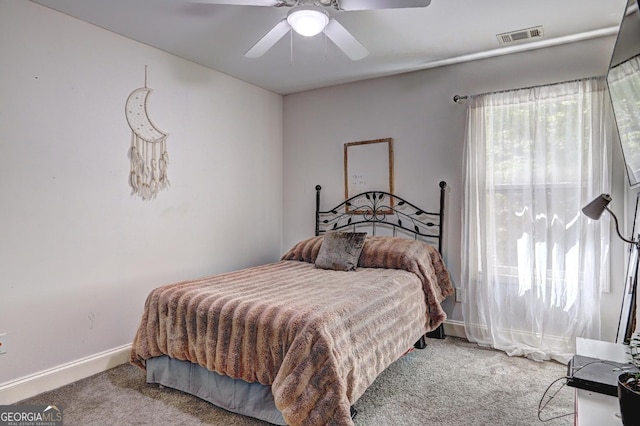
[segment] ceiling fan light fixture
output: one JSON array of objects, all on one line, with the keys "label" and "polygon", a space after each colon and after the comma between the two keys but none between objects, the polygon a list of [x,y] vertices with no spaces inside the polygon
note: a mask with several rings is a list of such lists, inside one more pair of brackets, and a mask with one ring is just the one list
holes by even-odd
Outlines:
[{"label": "ceiling fan light fixture", "polygon": [[314,36],[323,31],[329,22],[329,16],[326,10],[320,7],[312,6],[300,6],[292,9],[287,16],[287,21],[296,33],[308,37]]}]

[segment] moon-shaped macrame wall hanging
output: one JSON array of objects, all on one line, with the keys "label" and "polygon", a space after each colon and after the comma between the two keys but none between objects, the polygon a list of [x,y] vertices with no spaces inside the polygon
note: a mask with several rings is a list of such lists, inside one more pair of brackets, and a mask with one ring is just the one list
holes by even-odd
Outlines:
[{"label": "moon-shaped macrame wall hanging", "polygon": [[158,192],[169,186],[169,181],[167,176],[168,156],[166,148],[166,142],[168,134],[161,131],[151,122],[147,110],[147,102],[152,89],[146,87],[146,80],[145,86],[134,90],[127,99],[125,107],[126,119],[132,131],[130,154],[131,164],[130,183],[133,195],[138,195],[144,200],[155,198]]}]

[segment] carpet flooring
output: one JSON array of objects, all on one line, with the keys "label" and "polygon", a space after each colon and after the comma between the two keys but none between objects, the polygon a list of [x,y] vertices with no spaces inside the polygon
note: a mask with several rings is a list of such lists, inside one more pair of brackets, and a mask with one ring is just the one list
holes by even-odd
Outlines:
[{"label": "carpet flooring", "polygon": [[[354,420],[356,426],[434,425],[443,426],[504,425],[515,426],[543,425],[573,425],[574,389],[563,385],[567,366],[554,362],[540,363],[517,357],[510,357],[502,352],[484,348],[455,337],[448,337],[442,340],[429,339],[427,348],[411,352],[393,364],[381,374],[355,405],[358,413]],[[196,398],[174,390],[146,384],[144,371],[127,364],[19,402],[26,405],[55,404],[63,409],[65,426],[140,425],[268,425],[263,422],[231,413]],[[548,403],[539,415],[538,410],[540,403]],[[557,391],[553,399],[547,397]]]}]

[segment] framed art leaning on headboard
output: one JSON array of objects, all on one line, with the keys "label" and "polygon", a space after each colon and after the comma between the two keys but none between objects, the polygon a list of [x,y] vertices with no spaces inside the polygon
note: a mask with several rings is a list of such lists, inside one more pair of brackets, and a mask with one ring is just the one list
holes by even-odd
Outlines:
[{"label": "framed art leaning on headboard", "polygon": [[344,146],[344,167],[345,189],[345,199],[364,192],[375,190],[393,193],[394,189],[393,182],[393,138],[379,139],[345,143]]}]

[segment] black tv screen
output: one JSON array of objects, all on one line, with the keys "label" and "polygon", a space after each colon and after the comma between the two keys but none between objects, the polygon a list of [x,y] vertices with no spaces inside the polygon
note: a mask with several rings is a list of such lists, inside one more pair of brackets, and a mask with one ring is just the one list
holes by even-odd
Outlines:
[{"label": "black tv screen", "polygon": [[623,154],[630,186],[640,185],[640,15],[637,0],[629,0],[627,6],[616,42],[609,70],[607,76],[607,82],[612,102],[613,110]]}]

